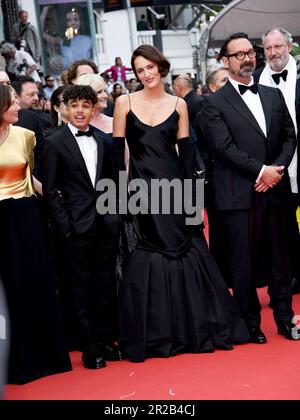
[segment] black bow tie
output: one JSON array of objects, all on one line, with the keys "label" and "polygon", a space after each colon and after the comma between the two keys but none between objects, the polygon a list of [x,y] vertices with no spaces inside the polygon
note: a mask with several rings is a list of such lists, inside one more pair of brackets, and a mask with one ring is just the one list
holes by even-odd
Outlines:
[{"label": "black bow tie", "polygon": [[280,78],[281,76],[283,80],[286,81],[288,72],[289,71],[285,70],[280,73],[271,74],[273,79],[277,86],[280,82]]},{"label": "black bow tie", "polygon": [[84,131],[78,130],[78,132],[74,135],[77,137],[83,136],[87,136],[89,137],[93,136],[93,130],[91,129],[87,130],[89,131]]},{"label": "black bow tie", "polygon": [[258,88],[256,83],[252,84],[254,85],[248,86],[239,84],[238,86],[239,88],[240,94],[242,95],[248,90],[252,91],[255,94],[259,93],[258,92]]}]

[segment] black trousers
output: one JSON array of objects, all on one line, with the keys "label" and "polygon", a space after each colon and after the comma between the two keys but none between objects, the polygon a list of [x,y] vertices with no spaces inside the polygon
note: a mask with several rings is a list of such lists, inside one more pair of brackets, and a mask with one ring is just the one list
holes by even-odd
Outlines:
[{"label": "black trousers", "polygon": [[116,278],[115,273],[119,234],[111,230],[99,215],[96,223],[89,231],[82,234],[71,233],[70,237],[66,239],[69,257],[70,271],[70,275],[74,299],[76,316],[78,324],[80,347],[82,348],[99,341],[113,341],[117,339],[118,317],[118,308]]},{"label": "black trousers", "polygon": [[284,205],[276,205],[270,202],[266,194],[258,194],[253,208],[244,210],[224,211],[219,211],[220,221],[225,241],[224,245],[228,258],[228,265],[234,297],[245,318],[249,328],[259,326],[261,319],[260,315],[261,307],[256,290],[257,266],[264,263],[269,274],[268,290],[271,300],[271,305],[274,311],[274,322],[291,321],[293,314],[291,303],[291,281],[289,255],[286,226],[286,217]]},{"label": "black trousers", "polygon": [[286,217],[287,231],[289,251],[291,266],[291,273],[292,277],[300,278],[300,237],[298,224],[296,216],[296,212],[298,205],[298,198],[297,194],[291,194],[291,198],[287,205]]}]

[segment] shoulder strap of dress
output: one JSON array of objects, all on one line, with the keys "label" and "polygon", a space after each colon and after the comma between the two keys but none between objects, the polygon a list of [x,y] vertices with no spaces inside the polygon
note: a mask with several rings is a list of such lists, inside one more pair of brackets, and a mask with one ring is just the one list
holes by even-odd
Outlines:
[{"label": "shoulder strap of dress", "polygon": [[131,95],[127,94],[129,102],[129,110],[131,110],[131,103],[130,96]]},{"label": "shoulder strap of dress", "polygon": [[175,110],[176,110],[179,99],[179,97],[177,97],[177,100],[175,106]]}]

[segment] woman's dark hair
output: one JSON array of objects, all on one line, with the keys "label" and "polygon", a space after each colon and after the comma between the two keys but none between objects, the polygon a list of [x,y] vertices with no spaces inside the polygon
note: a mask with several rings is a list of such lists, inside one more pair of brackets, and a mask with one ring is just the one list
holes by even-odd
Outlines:
[{"label": "woman's dark hair", "polygon": [[4,85],[0,85],[0,126],[2,125],[3,119],[3,113],[7,111],[10,107],[12,103],[12,94],[13,90],[11,87],[11,86]]},{"label": "woman's dark hair", "polygon": [[90,86],[82,85],[72,85],[65,87],[65,89],[63,95],[63,100],[66,105],[67,105],[68,101],[71,100],[89,100],[94,106],[98,101],[97,95],[95,92]]},{"label": "woman's dark hair", "polygon": [[72,63],[69,68],[67,72],[67,80],[68,84],[73,85],[72,80],[76,79],[77,75],[77,71],[78,67],[82,65],[86,65],[90,66],[95,74],[98,74],[99,72],[97,65],[91,60],[81,59],[83,60],[77,60]]},{"label": "woman's dark hair", "polygon": [[115,83],[113,86],[113,92],[116,92],[117,87],[121,87],[121,89],[123,89],[122,85],[119,83]]},{"label": "woman's dark hair", "polygon": [[51,117],[51,128],[57,127],[58,125],[59,120],[58,119],[58,113],[55,109],[54,107],[59,105],[62,99],[61,98],[63,93],[66,88],[66,86],[59,86],[58,88],[54,90],[52,94],[50,99],[51,105],[50,113]]},{"label": "woman's dark hair", "polygon": [[136,58],[139,56],[141,56],[148,60],[153,62],[157,64],[158,66],[158,70],[161,76],[164,77],[169,73],[170,66],[169,62],[161,52],[160,50],[153,46],[144,44],[140,46],[133,52],[131,60],[131,66],[133,70],[136,77],[138,78],[135,67],[134,63]]}]

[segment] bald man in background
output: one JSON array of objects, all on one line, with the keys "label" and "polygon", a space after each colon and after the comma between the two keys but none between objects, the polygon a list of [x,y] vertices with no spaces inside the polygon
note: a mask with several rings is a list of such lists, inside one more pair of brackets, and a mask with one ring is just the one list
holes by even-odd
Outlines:
[{"label": "bald man in background", "polygon": [[197,113],[201,111],[202,107],[203,98],[201,96],[197,95],[193,88],[191,77],[187,74],[181,74],[174,80],[173,85],[173,90],[176,96],[178,96],[184,99],[187,105],[188,110],[189,118],[190,137],[193,148],[194,156],[195,169],[199,174],[200,179],[202,171],[204,176],[204,164],[202,159],[198,151],[199,147],[199,141],[200,141],[197,130],[198,130],[197,117],[196,119]]},{"label": "bald man in background", "polygon": [[[195,133],[197,128],[196,120],[196,116],[198,112],[202,109],[202,105],[203,99],[202,97],[196,94],[193,88],[192,80],[188,74],[181,74],[174,80],[173,84],[173,88],[175,95],[180,97],[184,99],[187,104],[189,116],[190,125]],[[190,133],[191,137],[191,140],[194,144],[195,140],[193,138],[193,133]]]}]

